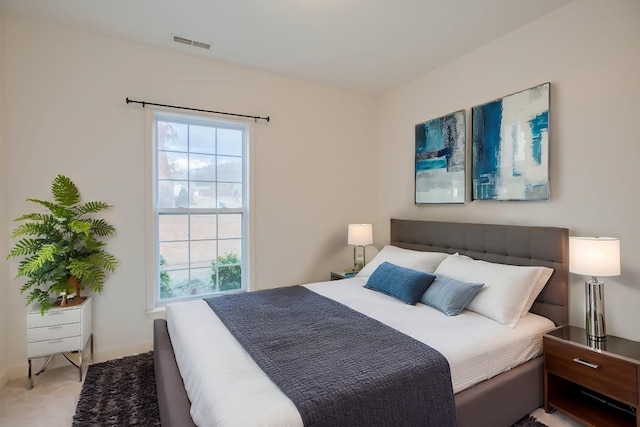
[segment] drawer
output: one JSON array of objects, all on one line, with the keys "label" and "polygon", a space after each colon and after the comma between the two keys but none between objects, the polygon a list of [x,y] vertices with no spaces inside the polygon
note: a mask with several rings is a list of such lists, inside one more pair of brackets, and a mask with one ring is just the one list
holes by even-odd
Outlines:
[{"label": "drawer", "polygon": [[27,328],[43,327],[48,326],[52,326],[73,323],[79,323],[81,320],[81,311],[79,307],[75,309],[52,309],[48,311],[42,316],[39,311],[27,314]]},{"label": "drawer", "polygon": [[544,337],[544,358],[546,371],[570,381],[634,406],[638,404],[638,374],[635,365],[597,352],[571,345],[550,338]]},{"label": "drawer", "polygon": [[73,323],[69,324],[34,328],[27,329],[27,342],[30,343],[41,341],[47,341],[62,338],[72,337],[81,335],[81,323]]},{"label": "drawer", "polygon": [[76,336],[74,337],[63,338],[52,340],[35,342],[27,344],[27,357],[30,358],[47,355],[55,353],[68,352],[81,350],[81,336]]}]

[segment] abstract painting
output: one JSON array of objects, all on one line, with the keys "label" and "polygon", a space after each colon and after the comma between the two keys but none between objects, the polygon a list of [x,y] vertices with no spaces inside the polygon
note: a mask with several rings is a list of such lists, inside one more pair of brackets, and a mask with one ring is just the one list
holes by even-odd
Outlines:
[{"label": "abstract painting", "polygon": [[415,126],[415,204],[444,203],[465,203],[466,193],[466,178],[465,173],[466,151],[466,138],[465,111],[461,110],[441,117],[424,122]]},{"label": "abstract painting", "polygon": [[550,83],[546,83],[472,108],[472,200],[546,200],[550,198],[549,183],[549,113]]}]

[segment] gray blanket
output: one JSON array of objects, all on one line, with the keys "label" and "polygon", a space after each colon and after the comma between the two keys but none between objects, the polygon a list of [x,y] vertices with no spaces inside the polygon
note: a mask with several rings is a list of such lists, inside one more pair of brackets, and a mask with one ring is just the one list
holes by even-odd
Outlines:
[{"label": "gray blanket", "polygon": [[205,300],[260,367],[296,406],[306,426],[455,426],[455,408],[448,362],[439,352],[373,319],[300,286],[209,298]]}]

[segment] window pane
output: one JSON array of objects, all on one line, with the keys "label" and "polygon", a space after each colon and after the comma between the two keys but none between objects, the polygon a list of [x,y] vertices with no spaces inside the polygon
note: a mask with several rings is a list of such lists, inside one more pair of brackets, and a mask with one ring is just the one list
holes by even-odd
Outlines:
[{"label": "window pane", "polygon": [[158,149],[181,151],[186,152],[187,150],[188,132],[187,125],[159,120],[157,128]]},{"label": "window pane", "polygon": [[224,215],[219,215],[218,218],[219,226],[218,231],[218,235],[220,239],[234,238],[242,238],[242,214],[226,214]]},{"label": "window pane", "polygon": [[164,268],[167,270],[178,268],[184,268],[188,266],[189,262],[189,246],[188,242],[160,242],[159,248],[160,256],[163,257],[166,263]]},{"label": "window pane", "polygon": [[164,241],[187,240],[189,237],[189,226],[188,222],[189,218],[188,215],[159,215],[159,241]]},{"label": "window pane", "polygon": [[217,217],[214,213],[209,215],[190,215],[191,225],[191,238],[194,240],[210,239],[214,239],[217,237],[217,233],[216,229],[217,225]]},{"label": "window pane", "polygon": [[188,181],[173,181],[173,187],[174,201],[173,205],[168,207],[185,208],[189,207],[189,200]]},{"label": "window pane", "polygon": [[239,208],[243,207],[242,184],[238,183],[220,183],[217,185],[218,193],[218,207],[235,208]]},{"label": "window pane", "polygon": [[215,203],[216,187],[215,183],[209,182],[202,182],[190,181],[191,203],[191,207],[198,208],[215,208]]},{"label": "window pane", "polygon": [[218,154],[227,155],[242,156],[242,137],[243,131],[236,129],[230,129],[218,128]]},{"label": "window pane", "polygon": [[186,153],[182,153],[170,151],[158,151],[158,179],[172,179],[176,180],[188,178],[187,172],[188,162],[188,157]]},{"label": "window pane", "polygon": [[190,267],[193,268],[211,267],[212,263],[217,258],[216,249],[216,240],[201,240],[199,241],[191,241],[190,245],[191,251],[191,258]]},{"label": "window pane", "polygon": [[218,240],[218,253],[224,257],[230,258],[235,257],[240,260],[241,258],[241,239],[233,239],[231,240]]},{"label": "window pane", "polygon": [[191,154],[189,157],[189,179],[197,181],[215,181],[216,177],[216,157],[212,155]]},{"label": "window pane", "polygon": [[203,268],[199,269],[191,269],[191,278],[189,284],[189,291],[191,295],[195,295],[208,294],[213,292],[212,285],[211,268]]},{"label": "window pane", "polygon": [[212,278],[212,270],[210,266],[206,268],[191,269],[191,278],[192,288],[196,289],[197,295],[204,294],[208,294],[214,292],[214,288]]},{"label": "window pane", "polygon": [[218,156],[217,159],[217,181],[234,182],[242,182],[242,160],[240,157]]},{"label": "window pane", "polygon": [[240,264],[235,266],[227,267],[219,267],[218,271],[218,275],[219,291],[223,291],[236,290],[241,289],[241,268]]},{"label": "window pane", "polygon": [[173,181],[159,180],[157,184],[158,197],[157,198],[157,207],[167,208],[167,207],[171,208],[175,207],[174,183]]},{"label": "window pane", "polygon": [[215,128],[213,127],[193,125],[189,125],[189,151],[192,153],[204,153],[215,154]]},{"label": "window pane", "polygon": [[189,271],[187,270],[165,271],[165,281],[163,286],[163,276],[161,272],[161,295],[163,299],[170,298],[181,297],[190,295],[189,282]]}]

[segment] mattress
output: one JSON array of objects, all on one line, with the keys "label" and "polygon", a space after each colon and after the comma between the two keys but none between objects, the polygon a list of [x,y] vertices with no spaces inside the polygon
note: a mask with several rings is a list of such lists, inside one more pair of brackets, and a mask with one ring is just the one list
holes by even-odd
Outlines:
[{"label": "mattress", "polygon": [[[191,405],[191,416],[198,426],[260,425],[265,426],[302,426],[302,421],[294,405],[271,381],[237,342],[203,300],[196,300],[167,305],[168,328],[177,361]],[[308,289],[337,301],[433,347],[446,357],[450,365],[454,394],[516,366],[541,354],[543,333],[554,328],[553,321],[530,313],[523,317],[513,329],[473,312],[465,311],[457,316],[450,317],[421,303],[411,306],[385,295],[363,288],[367,278],[355,278],[337,281],[316,283],[305,285]]]}]

